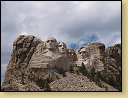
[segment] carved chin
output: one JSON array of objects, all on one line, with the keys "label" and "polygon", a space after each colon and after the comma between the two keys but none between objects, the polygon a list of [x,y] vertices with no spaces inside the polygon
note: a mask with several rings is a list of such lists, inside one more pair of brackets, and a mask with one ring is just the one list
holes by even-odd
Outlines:
[{"label": "carved chin", "polygon": [[80,56],[81,59],[86,59],[82,56]]},{"label": "carved chin", "polygon": [[63,53],[65,51],[63,50],[58,50]]},{"label": "carved chin", "polygon": [[52,49],[52,47],[47,47],[48,49]]},{"label": "carved chin", "polygon": [[60,50],[61,53],[65,54],[67,52],[64,50]]},{"label": "carved chin", "polygon": [[80,56],[79,60],[84,60],[85,62],[86,58],[87,57]]},{"label": "carved chin", "polygon": [[79,58],[80,61],[86,61],[86,58],[82,59],[84,58]]}]

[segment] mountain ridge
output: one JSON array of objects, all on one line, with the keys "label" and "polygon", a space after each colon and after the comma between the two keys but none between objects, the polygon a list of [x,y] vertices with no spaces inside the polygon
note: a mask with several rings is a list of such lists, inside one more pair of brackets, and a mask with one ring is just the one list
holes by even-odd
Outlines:
[{"label": "mountain ridge", "polygon": [[[62,53],[58,50],[60,46],[58,44],[55,48],[56,50],[52,52],[51,52],[46,48],[47,44],[48,41],[52,41],[51,39],[46,41],[43,41],[36,37],[32,35],[21,35],[14,41],[13,45],[13,49],[9,63],[6,70],[5,75],[4,81],[2,85],[2,91],[57,91],[109,91],[120,91],[121,89],[121,58],[121,44],[117,44],[113,46],[107,48],[106,49],[104,44],[102,43],[93,42],[86,46],[83,46],[79,47],[79,49],[75,51],[67,48],[66,52]],[[69,77],[73,77],[76,76],[79,81],[80,76],[81,77],[88,77],[84,79],[89,81],[87,82],[89,83],[94,82],[93,85],[96,88],[92,89],[89,89],[89,87],[90,86],[84,87],[88,89],[83,89],[79,84],[79,90],[74,88],[75,89],[66,87],[62,89],[62,88],[58,90],[56,88],[60,87],[59,81],[68,80],[71,82],[75,80],[75,78],[74,77],[71,81]],[[78,59],[81,58],[77,56],[81,55],[79,53],[83,48],[87,50],[84,51],[87,52],[85,56],[84,60]],[[85,70],[81,71],[80,68],[82,68],[82,62],[86,68],[88,72],[86,73],[89,73],[85,75]],[[102,77],[98,78],[98,84],[96,79],[99,74],[99,72],[101,76]],[[73,84],[69,85],[69,87],[75,85],[77,85],[77,81]],[[91,73],[93,68],[94,68],[94,74]],[[84,86],[87,83],[81,82]],[[102,86],[105,82],[107,86]],[[62,83],[62,85],[67,85],[64,83]],[[72,70],[71,72],[71,68],[72,66]]]}]

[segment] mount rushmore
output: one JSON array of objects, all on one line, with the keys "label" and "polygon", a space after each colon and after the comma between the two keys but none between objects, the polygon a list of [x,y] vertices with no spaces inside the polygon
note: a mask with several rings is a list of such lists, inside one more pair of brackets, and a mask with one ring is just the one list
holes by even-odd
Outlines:
[{"label": "mount rushmore", "polygon": [[48,38],[45,42],[36,37],[31,35],[21,35],[14,41],[13,45],[13,49],[10,60],[7,67],[1,89],[3,91],[121,91],[122,89],[122,81],[121,77],[122,73],[121,56],[121,44],[117,44],[113,46],[107,48],[106,49],[104,44],[96,42],[88,44],[89,45],[79,47],[76,51],[70,48],[68,48],[64,42],[59,42],[53,37]]}]

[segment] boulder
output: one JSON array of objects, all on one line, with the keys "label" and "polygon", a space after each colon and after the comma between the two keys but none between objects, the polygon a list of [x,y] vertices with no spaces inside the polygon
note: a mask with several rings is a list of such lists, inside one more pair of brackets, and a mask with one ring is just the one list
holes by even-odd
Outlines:
[{"label": "boulder", "polygon": [[[74,74],[72,74],[74,73],[70,74],[66,77],[64,77],[60,79],[56,80],[55,81],[50,83],[50,87],[52,91],[106,91],[108,90],[111,91],[118,91],[118,90],[109,85],[102,82],[101,81],[101,85],[105,85],[101,87],[100,87],[94,82],[89,80],[86,76]],[[106,90],[106,87],[108,89]]]},{"label": "boulder", "polygon": [[14,41],[13,46],[13,51],[11,55],[11,58],[7,67],[7,69],[5,73],[4,80],[3,84],[2,85],[3,90],[9,90],[10,87],[11,87],[10,85],[12,85],[12,87],[15,86],[17,88],[15,89],[10,89],[11,90],[17,90],[19,89],[20,91],[20,86],[18,86],[18,84],[21,85],[23,84],[23,76],[26,77],[26,69],[29,62],[32,56],[35,51],[36,47],[41,41],[41,40],[31,35],[25,36],[26,35],[21,35]]}]

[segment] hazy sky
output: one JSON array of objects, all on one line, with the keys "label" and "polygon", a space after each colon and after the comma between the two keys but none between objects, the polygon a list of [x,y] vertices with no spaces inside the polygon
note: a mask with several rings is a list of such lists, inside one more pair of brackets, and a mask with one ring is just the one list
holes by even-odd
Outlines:
[{"label": "hazy sky", "polygon": [[121,1],[33,1],[29,2],[23,1],[5,1],[1,3],[1,54],[2,62],[1,60],[2,76],[3,77],[6,67],[9,61],[12,50],[12,45],[17,36],[21,34],[30,34],[35,36],[45,41],[49,36],[51,36],[55,37],[58,41],[62,41],[66,43],[69,47],[71,43],[77,43],[80,39],[88,40],[92,34],[93,36],[97,38],[96,42],[97,41],[104,43],[106,46],[110,46],[121,42]]}]

